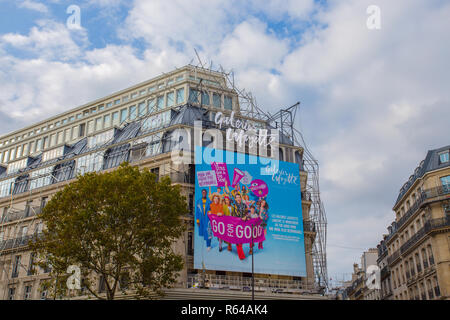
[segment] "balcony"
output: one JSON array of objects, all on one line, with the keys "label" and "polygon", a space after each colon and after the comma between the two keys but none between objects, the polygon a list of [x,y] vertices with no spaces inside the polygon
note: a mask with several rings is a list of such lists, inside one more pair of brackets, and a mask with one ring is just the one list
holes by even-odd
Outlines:
[{"label": "balcony", "polygon": [[6,250],[19,248],[22,247],[26,247],[31,239],[36,238],[36,235],[29,235],[21,237],[5,240],[0,242],[0,251]]},{"label": "balcony", "polygon": [[450,226],[450,217],[444,217],[446,218],[441,218],[429,220],[425,222],[424,226],[409,239],[401,246],[400,250],[402,254],[404,253],[419,241],[426,235],[431,231],[434,230],[444,227],[446,227]]},{"label": "balcony", "polygon": [[395,251],[392,255],[391,255],[387,257],[387,261],[389,265],[390,265],[400,257],[400,250]]},{"label": "balcony", "polygon": [[421,194],[416,201],[397,222],[397,229],[400,229],[402,225],[404,225],[409,218],[418,210],[425,201],[438,197],[450,194],[450,189],[446,186],[442,186],[433,188],[423,190]]},{"label": "balcony", "polygon": [[385,279],[388,275],[389,277],[390,272],[389,268],[387,267],[389,266],[386,266],[382,268],[380,274],[381,279]]},{"label": "balcony", "polygon": [[0,223],[6,223],[11,222],[22,219],[34,216],[41,213],[41,209],[38,205],[37,207],[33,207],[23,210],[11,210],[2,216]]}]

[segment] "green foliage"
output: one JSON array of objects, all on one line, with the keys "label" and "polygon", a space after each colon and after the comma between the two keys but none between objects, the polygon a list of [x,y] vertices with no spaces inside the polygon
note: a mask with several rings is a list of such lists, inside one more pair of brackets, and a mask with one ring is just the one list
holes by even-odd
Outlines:
[{"label": "green foliage", "polygon": [[173,186],[167,176],[157,181],[155,176],[146,169],[142,171],[125,163],[116,170],[104,173],[89,173],[82,176],[59,192],[49,201],[40,216],[46,226],[41,237],[30,245],[38,254],[41,266],[48,265],[52,266],[50,288],[55,288],[53,295],[68,295],[66,283],[68,275],[66,271],[69,265],[77,265],[81,269],[83,290],[99,298],[97,291],[100,277],[106,279],[105,283],[106,299],[114,299],[117,291],[131,291],[139,297],[148,297],[162,294],[162,288],[173,284],[179,271],[183,268],[182,257],[173,251],[174,242],[182,235],[185,228],[180,217],[188,212],[185,198],[181,195],[179,185]]}]

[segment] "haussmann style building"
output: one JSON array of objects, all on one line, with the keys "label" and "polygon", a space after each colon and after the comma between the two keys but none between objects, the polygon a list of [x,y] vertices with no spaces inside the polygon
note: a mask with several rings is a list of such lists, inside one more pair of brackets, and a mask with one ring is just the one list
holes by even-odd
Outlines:
[{"label": "haussmann style building", "polygon": [[449,157],[450,145],[441,148],[429,151],[424,159],[400,190],[393,209],[395,213],[395,220],[388,228],[388,232],[378,246],[378,264],[381,270],[381,299],[398,300],[423,300],[450,299],[450,166]]},{"label": "haussmann style building", "polygon": [[[202,120],[204,129],[215,127],[214,118],[219,111],[228,116],[234,111],[235,118],[250,121],[256,128],[273,128],[273,118],[256,117],[242,109],[239,92],[228,82],[224,73],[188,65],[13,132],[0,136],[0,299],[46,299],[48,293],[39,284],[48,277],[49,271],[34,266],[33,256],[27,245],[28,241],[40,233],[45,227],[39,219],[39,214],[54,194],[75,179],[77,175],[95,171],[113,170],[125,161],[142,168],[148,168],[159,177],[169,176],[173,183],[182,185],[182,191],[189,203],[190,212],[184,219],[189,228],[176,244],[176,251],[183,255],[185,264],[175,287],[167,290],[167,298],[221,298],[238,299],[248,297],[249,293],[242,289],[250,286],[249,273],[205,270],[200,280],[201,270],[193,269],[194,194],[195,165],[175,165],[170,158],[174,143],[171,134],[178,128],[193,128],[195,120]],[[449,174],[450,168],[429,170],[428,159],[419,173],[402,193],[394,209],[399,213],[396,235],[389,239],[391,267],[395,272],[395,295],[400,298],[418,295],[423,286],[432,297],[448,296],[448,233],[441,233],[445,207],[441,187],[436,187],[434,182]],[[305,150],[286,134],[280,133],[280,150],[271,150],[279,153],[280,160],[298,163],[300,167],[301,188],[307,277],[298,277],[257,274],[255,281],[258,287],[255,297],[273,297],[298,299],[319,298],[325,287],[326,272],[324,224],[323,214],[318,191],[312,183],[305,156]],[[425,261],[430,262],[412,276],[417,280],[410,285],[405,273]],[[211,290],[191,289],[194,285],[202,281],[206,277]],[[432,222],[425,231],[421,225],[426,221]],[[99,280],[98,292],[103,293],[104,287]],[[415,231],[424,233],[424,238],[418,238]],[[418,253],[421,260],[415,260]],[[408,247],[403,249],[404,241]],[[400,245],[403,251],[399,254]]]}]

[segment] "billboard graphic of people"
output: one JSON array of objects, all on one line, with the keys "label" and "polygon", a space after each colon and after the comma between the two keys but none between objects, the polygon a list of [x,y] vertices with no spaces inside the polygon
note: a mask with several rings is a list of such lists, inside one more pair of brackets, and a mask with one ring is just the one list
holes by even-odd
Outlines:
[{"label": "billboard graphic of people", "polygon": [[[276,170],[270,170],[269,159],[255,156],[197,146],[195,150],[196,168],[195,193],[195,227],[194,250],[194,268],[199,269],[245,272],[251,272],[251,255],[254,254],[254,265],[255,273],[273,274],[297,276],[306,276],[306,271],[303,226],[299,170],[298,164],[280,161]],[[211,159],[210,155],[215,153],[223,155],[222,159]]]}]

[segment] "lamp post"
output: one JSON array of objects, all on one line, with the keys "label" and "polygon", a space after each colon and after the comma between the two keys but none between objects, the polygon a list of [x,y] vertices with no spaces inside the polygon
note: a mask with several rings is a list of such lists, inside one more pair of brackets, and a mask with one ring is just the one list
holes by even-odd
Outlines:
[{"label": "lamp post", "polygon": [[252,300],[254,300],[254,252],[253,248],[254,244],[253,239],[253,235],[254,225],[252,224],[251,244],[252,260]]}]

